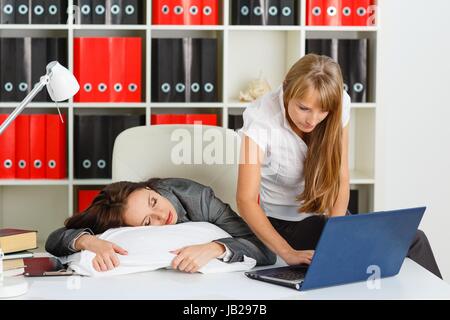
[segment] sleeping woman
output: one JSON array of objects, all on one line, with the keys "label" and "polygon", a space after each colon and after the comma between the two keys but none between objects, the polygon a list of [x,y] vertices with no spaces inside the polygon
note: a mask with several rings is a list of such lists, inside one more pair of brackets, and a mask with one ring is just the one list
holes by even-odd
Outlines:
[{"label": "sleeping woman", "polygon": [[172,268],[191,273],[196,272],[211,260],[216,258],[228,263],[243,261],[244,255],[256,260],[257,265],[267,265],[276,263],[276,256],[252,232],[244,221],[229,206],[216,197],[211,188],[188,179],[176,178],[153,178],[143,182],[117,182],[106,186],[83,213],[68,218],[65,222],[65,226],[52,232],[46,242],[45,247],[48,252],[56,256],[66,256],[82,250],[88,250],[97,254],[93,260],[93,266],[96,271],[105,271],[113,269],[119,265],[117,254],[127,255],[126,248],[122,248],[111,242],[100,239],[94,235],[100,234],[111,228],[138,226],[157,226],[170,225],[186,222],[209,222],[229,233],[233,237],[220,239],[205,244],[188,246],[174,251],[176,255],[172,262]]}]

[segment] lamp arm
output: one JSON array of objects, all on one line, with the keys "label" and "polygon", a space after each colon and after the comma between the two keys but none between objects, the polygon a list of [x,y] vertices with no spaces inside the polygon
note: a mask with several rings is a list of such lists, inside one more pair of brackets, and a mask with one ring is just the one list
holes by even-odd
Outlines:
[{"label": "lamp arm", "polygon": [[8,127],[10,123],[14,121],[14,120],[23,110],[32,100],[47,84],[50,78],[48,74],[41,77],[40,80],[23,100],[20,104],[8,117],[0,126],[0,135],[2,134],[4,130]]}]

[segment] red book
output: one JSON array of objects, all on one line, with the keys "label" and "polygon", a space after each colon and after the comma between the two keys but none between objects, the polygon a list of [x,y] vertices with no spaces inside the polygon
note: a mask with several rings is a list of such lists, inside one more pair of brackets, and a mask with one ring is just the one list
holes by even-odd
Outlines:
[{"label": "red book", "polygon": [[16,178],[21,179],[30,179],[30,119],[29,115],[20,115],[15,119],[16,125],[16,139],[15,143],[16,161]]},{"label": "red book", "polygon": [[78,190],[78,212],[80,213],[86,210],[91,204],[95,198],[100,192],[102,190]]},{"label": "red book", "polygon": [[324,25],[333,26],[340,26],[341,24],[341,11],[342,13],[341,4],[341,0],[325,0],[324,3],[324,7],[326,8],[324,12]]},{"label": "red book", "polygon": [[45,179],[46,177],[46,114],[31,114],[30,117],[30,179]]},{"label": "red book", "polygon": [[[14,179],[15,177],[16,160],[15,157],[15,147],[16,123],[14,120],[8,127],[0,136],[0,179]],[[8,116],[7,114],[0,114],[0,125],[4,122]]]},{"label": "red book", "polygon": [[353,14],[354,16],[353,8],[353,0],[341,0],[342,7],[341,14],[341,22],[342,26],[352,26],[353,24]]},{"label": "red book", "polygon": [[125,70],[125,81],[124,88],[126,93],[125,96],[125,101],[130,102],[140,102],[142,93],[142,38],[138,37],[130,37],[126,38],[124,51],[126,55],[123,61],[124,62],[122,65]]},{"label": "red book", "polygon": [[202,0],[201,15],[202,19],[201,20],[201,24],[206,25],[218,25],[219,23],[219,14],[218,10],[219,6],[218,4],[218,0]]},{"label": "red book", "polygon": [[370,3],[370,0],[354,0],[353,3],[353,13],[354,11],[353,18],[353,25],[358,26],[367,26],[368,24],[368,16],[369,18],[368,11]]},{"label": "red book", "polygon": [[46,172],[47,179],[63,179],[67,177],[67,166],[66,153],[67,145],[66,116],[62,115],[64,123],[62,123],[59,114],[55,115],[49,114],[46,117],[46,161],[47,165]]},{"label": "red book", "polygon": [[324,24],[324,14],[326,14],[326,8],[324,8],[324,1],[327,1],[325,0],[307,0],[307,2],[306,6],[307,6],[306,24],[310,26],[319,26]]}]

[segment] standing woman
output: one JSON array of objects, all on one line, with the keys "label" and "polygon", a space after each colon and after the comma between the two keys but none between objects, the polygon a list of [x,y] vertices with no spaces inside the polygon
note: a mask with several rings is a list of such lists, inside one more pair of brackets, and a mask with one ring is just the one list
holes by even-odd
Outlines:
[{"label": "standing woman", "polygon": [[[244,126],[239,132],[243,134],[237,193],[237,203],[240,214],[260,240],[288,264],[293,265],[311,262],[317,242],[328,217],[345,215],[348,207],[350,183],[348,163],[348,125],[350,118],[350,98],[343,88],[343,80],[339,65],[329,57],[308,54],[296,62],[288,72],[282,85],[276,90],[265,95],[247,108],[244,113]],[[441,275],[426,236],[422,231],[418,231],[408,253],[409,257],[441,278]]]}]

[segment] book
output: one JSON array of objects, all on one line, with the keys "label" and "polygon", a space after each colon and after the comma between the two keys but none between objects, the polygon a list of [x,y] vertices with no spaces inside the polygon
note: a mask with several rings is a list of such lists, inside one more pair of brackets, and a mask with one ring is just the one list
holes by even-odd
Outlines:
[{"label": "book", "polygon": [[34,253],[30,251],[24,250],[26,251],[21,251],[8,254],[5,254],[3,258],[3,260],[7,260],[23,258],[29,258],[34,256]]},{"label": "book", "polygon": [[23,268],[25,267],[23,259],[12,259],[10,260],[3,260],[3,270],[6,271],[15,269],[19,268]]},{"label": "book", "polygon": [[12,277],[16,276],[23,275],[25,271],[25,269],[23,266],[22,268],[18,268],[9,270],[3,272],[3,276],[6,277]]},{"label": "book", "polygon": [[0,247],[4,254],[12,253],[27,250],[33,249],[37,248],[37,231],[31,230],[27,230],[4,228],[6,229],[0,229]]}]

